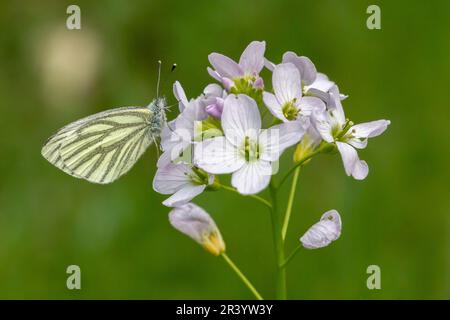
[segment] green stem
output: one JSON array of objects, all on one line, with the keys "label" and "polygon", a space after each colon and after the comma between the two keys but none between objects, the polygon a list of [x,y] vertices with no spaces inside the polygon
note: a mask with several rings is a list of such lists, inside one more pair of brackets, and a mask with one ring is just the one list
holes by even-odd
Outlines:
[{"label": "green stem", "polygon": [[286,259],[282,264],[281,266],[283,267],[287,267],[286,266],[296,254],[302,246],[300,245],[298,245],[293,251]]},{"label": "green stem", "polygon": [[220,254],[228,264],[239,277],[242,281],[254,295],[258,300],[263,300],[262,296],[261,296],[255,288],[247,278],[234,263],[225,253]]},{"label": "green stem", "polygon": [[[270,210],[272,207],[272,206],[270,202],[263,198],[259,196],[255,195],[248,195],[248,197],[250,197],[259,201],[269,208]],[[231,187],[224,185],[220,185],[220,187],[224,189],[238,194],[241,195],[237,190]]]},{"label": "green stem", "polygon": [[270,186],[270,192],[272,200],[272,208],[271,212],[272,224],[272,228],[274,240],[274,244],[277,263],[276,295],[276,299],[283,299],[283,300],[287,298],[286,291],[286,271],[283,265],[284,259],[284,248],[283,241],[281,233],[280,218],[277,211],[277,189],[271,181]]},{"label": "green stem", "polygon": [[300,172],[300,166],[299,166],[295,168],[294,176],[293,178],[291,187],[287,206],[285,215],[284,216],[284,220],[282,228],[282,237],[283,241],[285,240],[291,214],[293,206],[294,199],[295,197],[298,180],[298,179]]}]

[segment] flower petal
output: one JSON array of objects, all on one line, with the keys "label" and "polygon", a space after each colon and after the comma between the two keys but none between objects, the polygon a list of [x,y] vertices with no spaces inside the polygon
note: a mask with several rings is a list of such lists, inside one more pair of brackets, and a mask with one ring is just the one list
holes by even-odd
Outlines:
[{"label": "flower petal", "polygon": [[329,92],[330,96],[329,108],[331,113],[332,113],[334,119],[337,120],[337,123],[342,126],[346,123],[345,115],[341,102],[339,90],[337,85],[336,85],[331,88]]},{"label": "flower petal", "polygon": [[223,95],[223,90],[221,86],[215,83],[213,83],[208,85],[204,88],[203,93],[206,97],[222,97]]},{"label": "flower petal", "polygon": [[324,247],[328,245],[333,241],[338,239],[341,233],[342,225],[341,219],[339,213],[335,210],[331,210],[322,215],[322,216],[319,222],[318,222],[308,229],[306,233],[300,238],[303,246],[308,249],[315,249]]},{"label": "flower petal", "polygon": [[222,81],[222,78],[220,74],[216,71],[209,67],[207,67],[207,71],[210,76],[216,80],[220,82]]},{"label": "flower petal", "polygon": [[329,90],[333,87],[335,83],[334,82],[329,80],[328,76],[322,73],[317,73],[317,75],[315,81],[311,84],[310,85],[305,87],[305,90],[307,94],[308,95],[317,97],[321,99],[326,103],[328,104],[330,100]]},{"label": "flower petal", "polygon": [[201,99],[194,99],[190,101],[186,108],[176,119],[176,128],[175,130],[177,134],[185,140],[192,140],[194,136],[194,131],[196,122],[204,120],[208,117],[208,115],[202,103],[201,104]]},{"label": "flower petal", "polygon": [[368,140],[366,139],[355,138],[351,138],[346,141],[346,142],[352,146],[358,149],[362,149],[366,148]]},{"label": "flower petal", "polygon": [[283,63],[291,63],[295,65],[300,72],[303,84],[308,85],[312,84],[315,80],[317,75],[317,71],[314,65],[310,59],[304,56],[298,56],[293,52],[286,52],[282,59]]},{"label": "flower petal", "polygon": [[195,197],[200,194],[205,190],[206,186],[207,185],[196,185],[190,184],[185,186],[176,192],[170,197],[164,201],[163,200],[163,205],[170,207],[176,207],[181,206],[188,203],[189,202]]},{"label": "flower petal", "polygon": [[270,181],[271,176],[272,172],[272,168],[270,162],[260,160],[258,161],[250,162],[243,165],[241,169],[233,173],[232,178],[232,184],[238,191],[240,193],[244,195],[254,194],[258,193],[267,187]]},{"label": "flower petal", "polygon": [[173,93],[179,103],[179,111],[181,112],[185,109],[188,104],[188,100],[186,96],[185,92],[181,85],[179,81],[175,81],[174,85],[173,86]]},{"label": "flower petal", "polygon": [[365,179],[368,174],[368,164],[364,161],[359,159],[357,152],[353,147],[346,143],[340,142],[336,142],[336,145],[341,155],[341,156],[347,176],[353,176],[356,180],[361,180]]},{"label": "flower petal", "polygon": [[287,120],[283,113],[282,108],[275,95],[271,93],[267,92],[263,92],[263,100],[265,104],[271,113],[272,115],[281,120],[284,122],[288,122],[290,120]]},{"label": "flower petal", "polygon": [[243,75],[243,71],[237,63],[228,57],[218,53],[211,53],[208,57],[209,61],[214,68],[221,77],[226,77],[232,79]]},{"label": "flower petal", "polygon": [[311,115],[313,109],[318,109],[319,111],[323,111],[327,108],[326,107],[325,103],[320,99],[315,97],[311,97],[305,96],[306,97],[302,97],[300,101],[297,105],[300,110],[301,114],[307,116]]},{"label": "flower petal", "polygon": [[169,164],[166,166],[158,169],[154,177],[153,182],[153,189],[157,192],[163,194],[171,194],[190,184],[191,183],[190,179],[188,175],[191,171],[191,169],[188,165],[182,164]]},{"label": "flower petal", "polygon": [[387,120],[376,120],[378,121],[373,121],[359,124],[355,125],[350,128],[350,131],[354,137],[359,138],[368,138],[375,137],[382,134],[387,128],[391,121]]},{"label": "flower petal", "polygon": [[247,136],[252,139],[256,139],[261,128],[261,117],[256,102],[251,98],[243,94],[237,95],[229,95],[225,100],[221,119],[224,132],[229,142],[238,147],[240,147]]},{"label": "flower petal", "polygon": [[256,75],[261,71],[264,65],[265,41],[252,41],[246,48],[242,54],[239,61],[239,65],[243,71],[247,74]]},{"label": "flower petal", "polygon": [[289,122],[274,126],[268,129],[262,131],[259,137],[260,155],[260,159],[268,161],[276,161],[281,155],[285,149],[299,142],[303,136],[305,131],[302,125],[298,120]]},{"label": "flower petal", "polygon": [[209,139],[195,145],[194,154],[194,163],[202,169],[210,173],[217,174],[222,174],[231,173],[239,169],[245,163],[245,159],[240,155],[237,148],[228,141],[224,136]]},{"label": "flower petal", "polygon": [[273,72],[274,69],[276,65],[272,62],[266,58],[264,58],[264,66],[269,70]]},{"label": "flower petal", "polygon": [[334,141],[334,139],[332,133],[332,128],[329,117],[328,116],[327,111],[322,111],[318,109],[314,109],[311,114],[311,118],[312,122],[311,122],[315,128],[321,136],[325,141],[330,143]]},{"label": "flower petal", "polygon": [[301,82],[300,73],[294,65],[290,63],[286,63],[284,64],[280,64],[276,66],[273,72],[272,81],[275,94],[278,100],[282,105],[295,99],[301,100],[300,99],[302,95],[301,88]]}]

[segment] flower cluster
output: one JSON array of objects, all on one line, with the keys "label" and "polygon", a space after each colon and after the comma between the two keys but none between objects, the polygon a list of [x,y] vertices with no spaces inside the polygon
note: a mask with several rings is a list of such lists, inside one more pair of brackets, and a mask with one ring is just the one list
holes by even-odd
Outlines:
[{"label": "flower cluster", "polygon": [[[277,162],[283,151],[290,147],[297,145],[294,157],[294,162],[299,162],[313,152],[337,149],[341,155],[346,174],[360,180],[368,175],[368,164],[359,158],[356,149],[366,148],[368,138],[380,135],[389,125],[389,120],[379,120],[355,125],[345,116],[341,101],[348,97],[339,92],[338,86],[324,74],[318,72],[309,58],[288,51],[283,55],[281,63],[275,64],[265,58],[265,42],[254,41],[248,45],[237,62],[219,53],[212,53],[208,57],[212,67],[207,68],[208,73],[221,84],[208,84],[201,95],[189,100],[180,83],[174,83],[174,94],[179,102],[180,114],[165,127],[161,136],[162,154],[158,162],[158,167],[153,186],[157,192],[171,195],[163,204],[173,207],[184,205],[206,189],[214,189],[218,179],[215,175],[232,174],[231,184],[240,193],[246,195],[259,193],[268,186],[272,175],[277,173]],[[267,89],[260,73],[264,67],[272,72],[272,90]]]},{"label": "flower cluster", "polygon": [[[161,145],[163,152],[158,161],[156,174],[153,183],[154,190],[162,194],[170,195],[162,204],[173,208],[169,215],[170,224],[193,239],[214,255],[221,255],[258,299],[263,299],[250,282],[225,253],[225,243],[215,222],[207,212],[190,201],[206,190],[226,189],[244,195],[249,195],[265,204],[271,210],[278,272],[277,297],[286,298],[284,268],[301,246],[307,249],[317,249],[327,246],[340,237],[342,225],[340,214],[334,209],[323,214],[320,220],[308,229],[299,240],[301,244],[288,258],[284,258],[284,243],[291,212],[300,167],[308,163],[312,157],[320,153],[339,152],[347,175],[359,180],[365,179],[368,174],[368,164],[359,158],[357,151],[366,147],[369,138],[382,134],[391,122],[387,120],[379,120],[356,125],[345,116],[342,101],[348,97],[340,92],[338,86],[323,73],[319,73],[310,59],[287,51],[278,65],[265,58],[265,42],[254,41],[248,45],[237,62],[219,53],[210,54],[208,72],[217,82],[206,86],[202,94],[189,100],[180,82],[174,82],[173,91],[179,106],[179,115],[164,127],[161,134]],[[287,177],[295,171],[285,215],[279,216],[276,204],[278,190]],[[294,147],[292,167],[278,183],[271,181],[273,175],[277,174],[279,159],[285,150]],[[231,173],[231,186],[222,185],[217,176]],[[271,202],[257,195],[270,185]],[[271,72],[271,81],[264,81],[260,73],[265,68]]]}]

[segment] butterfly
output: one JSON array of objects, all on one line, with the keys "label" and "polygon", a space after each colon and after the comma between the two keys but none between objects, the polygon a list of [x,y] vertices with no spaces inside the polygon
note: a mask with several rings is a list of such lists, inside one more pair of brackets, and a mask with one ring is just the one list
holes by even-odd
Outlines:
[{"label": "butterfly", "polygon": [[84,118],[69,124],[59,130],[47,140],[41,151],[43,157],[58,168],[70,175],[93,183],[106,184],[113,182],[129,171],[151,144],[159,137],[166,122],[165,110],[167,106],[165,97],[155,98],[147,107],[123,107],[104,111]]}]

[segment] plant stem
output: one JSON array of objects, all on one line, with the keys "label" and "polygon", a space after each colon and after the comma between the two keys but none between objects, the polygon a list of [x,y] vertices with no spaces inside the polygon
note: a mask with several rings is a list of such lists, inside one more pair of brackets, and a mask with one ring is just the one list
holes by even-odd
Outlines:
[{"label": "plant stem", "polygon": [[298,179],[300,172],[300,166],[299,166],[295,168],[294,176],[293,178],[291,187],[287,206],[283,224],[282,229],[282,238],[284,242],[286,235],[293,206],[294,199],[295,197],[298,180]]},{"label": "plant stem", "polygon": [[277,268],[276,291],[276,298],[283,300],[287,298],[286,293],[286,271],[283,265],[284,259],[284,247],[281,232],[280,218],[277,211],[277,189],[271,180],[270,187],[270,192],[272,200],[272,211],[271,209],[272,227],[274,242],[275,251],[277,262]]},{"label": "plant stem", "polygon": [[[272,206],[270,202],[263,198],[259,196],[255,195],[248,195],[248,197],[250,197],[259,201],[269,208],[270,210],[272,207]],[[224,185],[220,185],[220,187],[224,189],[238,194],[241,195],[237,190],[231,187]]]},{"label": "plant stem", "polygon": [[225,253],[220,254],[228,264],[239,277],[242,281],[254,295],[258,300],[263,300],[262,296],[261,296],[255,288],[247,278],[234,263]]},{"label": "plant stem", "polygon": [[281,266],[283,267],[287,267],[286,266],[290,261],[296,254],[302,246],[300,245],[298,245],[293,251],[285,260],[282,264]]}]

